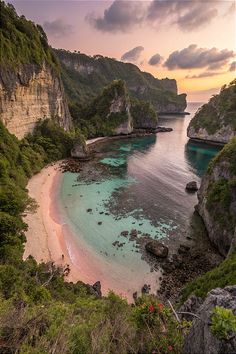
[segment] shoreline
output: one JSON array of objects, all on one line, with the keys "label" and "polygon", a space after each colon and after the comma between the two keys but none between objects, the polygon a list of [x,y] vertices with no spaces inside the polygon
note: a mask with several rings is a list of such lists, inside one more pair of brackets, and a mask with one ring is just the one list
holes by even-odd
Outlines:
[{"label": "shoreline", "polygon": [[[24,222],[28,225],[28,229],[26,233],[26,239],[25,248],[23,256],[24,261],[30,254],[38,263],[43,262],[53,262],[55,265],[64,269],[69,267],[69,273],[64,279],[69,282],[75,282],[80,281],[92,285],[98,281],[101,281],[102,293],[105,296],[111,290],[128,300],[129,303],[133,302],[133,293],[137,291],[139,294],[144,283],[135,282],[135,288],[127,281],[123,284],[117,282],[117,271],[116,266],[101,259],[100,254],[95,254],[91,248],[83,241],[83,237],[79,237],[68,222],[66,217],[65,210],[61,209],[57,200],[63,175],[61,166],[64,160],[62,160],[45,167],[28,181],[27,188],[29,196],[36,201],[37,205],[36,210],[27,212],[24,218]],[[98,142],[107,140],[106,136],[101,138],[91,139],[85,143],[91,146]],[[154,274],[150,274],[147,278],[148,283],[154,284]],[[158,279],[159,271],[155,275],[155,279]],[[153,285],[153,290],[158,291]],[[120,269],[125,272],[122,266]]]}]

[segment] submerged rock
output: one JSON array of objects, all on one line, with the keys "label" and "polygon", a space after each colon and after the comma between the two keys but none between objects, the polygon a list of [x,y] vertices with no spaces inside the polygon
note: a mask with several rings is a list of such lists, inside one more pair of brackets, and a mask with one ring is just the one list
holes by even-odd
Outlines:
[{"label": "submerged rock", "polygon": [[168,255],[168,247],[161,243],[161,242],[153,240],[153,241],[148,242],[145,246],[145,249],[149,252],[156,256],[157,257],[162,258],[166,258]]}]

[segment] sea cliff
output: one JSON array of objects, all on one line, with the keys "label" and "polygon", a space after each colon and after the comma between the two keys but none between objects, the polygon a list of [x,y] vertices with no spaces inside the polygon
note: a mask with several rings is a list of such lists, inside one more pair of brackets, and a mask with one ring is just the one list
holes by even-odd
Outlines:
[{"label": "sea cliff", "polygon": [[233,138],[223,149],[211,163],[205,176],[203,177],[198,195],[199,202],[198,205],[198,211],[203,219],[210,239],[222,255],[227,256],[227,254],[235,249],[236,243],[236,138]]},{"label": "sea cliff", "polygon": [[205,104],[200,108],[191,121],[189,125],[187,133],[189,138],[194,139],[226,144],[230,139],[236,135],[236,79],[228,85],[223,86],[219,94],[212,97],[207,104]]},{"label": "sea cliff", "polygon": [[0,69],[0,108],[1,120],[11,133],[15,134],[19,138],[23,138],[28,133],[32,133],[38,121],[45,119],[53,119],[62,127],[67,131],[71,126],[71,119],[66,99],[62,82],[59,75],[45,62],[42,66],[31,64],[21,65],[13,72],[2,67]]}]

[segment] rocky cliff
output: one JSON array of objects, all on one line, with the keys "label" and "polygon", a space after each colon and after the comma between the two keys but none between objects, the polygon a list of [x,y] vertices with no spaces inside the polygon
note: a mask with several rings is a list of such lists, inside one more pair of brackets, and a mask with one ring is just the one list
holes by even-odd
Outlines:
[{"label": "rocky cliff", "polygon": [[64,130],[69,130],[71,123],[70,115],[67,104],[61,79],[46,62],[41,67],[33,64],[22,65],[13,74],[10,70],[0,69],[0,112],[1,120],[11,133],[15,134],[19,138],[23,138],[24,135],[33,131],[36,124],[39,120],[50,118],[55,119]]},{"label": "rocky cliff", "polygon": [[153,130],[157,128],[158,119],[157,116],[156,112],[154,108],[149,102],[141,101],[133,101],[132,104],[131,108],[131,112],[133,119],[133,123],[134,129],[149,129]]},{"label": "rocky cliff", "polygon": [[220,143],[227,143],[230,139],[236,135],[236,79],[227,86],[224,86],[219,94],[211,98],[208,103],[202,106],[191,121],[189,125],[187,134],[189,138],[215,142]]},{"label": "rocky cliff", "polygon": [[[228,333],[228,338],[218,338],[211,326],[214,310],[217,306],[221,309],[229,309],[236,317],[236,286],[229,286],[223,289],[218,288],[209,292],[203,304],[201,304],[201,300],[194,297],[190,298],[184,306],[180,310],[180,311],[197,312],[197,317],[192,317],[193,321],[190,331],[185,339],[182,354],[231,354],[235,353],[236,343],[236,339],[234,329]],[[227,329],[227,319],[219,317],[218,324],[219,322],[219,328]],[[196,304],[198,305],[198,309],[196,310]]]},{"label": "rocky cliff", "polygon": [[101,94],[97,96],[94,100],[85,106],[81,113],[81,119],[75,120],[75,124],[77,124],[83,129],[85,125],[88,133],[84,132],[91,137],[96,136],[114,135],[131,133],[133,129],[133,120],[130,111],[131,104],[129,95],[127,91],[125,82],[121,80],[114,80],[111,84],[105,87]]},{"label": "rocky cliff", "polygon": [[218,249],[221,254],[225,256],[236,247],[236,137],[234,137],[222,150],[210,164],[206,175],[203,177],[198,195],[199,202],[198,205],[198,211],[204,221],[210,239]]},{"label": "rocky cliff", "polygon": [[18,16],[12,5],[7,5],[1,1],[0,4],[1,20],[0,25],[1,50],[0,63],[0,118],[6,127],[20,139],[26,134],[33,131],[37,121],[41,119],[51,118],[56,120],[62,127],[68,130],[71,124],[71,119],[60,75],[60,66],[54,54],[48,44],[46,35],[41,27],[28,20],[23,16]]},{"label": "rocky cliff", "polygon": [[184,111],[186,107],[186,94],[178,95],[176,80],[166,78],[161,80],[154,77],[150,74],[142,71],[135,65],[128,63],[124,63],[117,60],[99,55],[92,57],[79,53],[73,53],[63,50],[54,50],[61,63],[63,70],[63,81],[70,100],[82,103],[90,99],[101,92],[104,86],[108,84],[113,80],[120,79],[125,81],[129,92],[133,97],[151,102],[155,108],[157,112],[167,113],[165,112],[173,113],[175,112],[180,113]]}]

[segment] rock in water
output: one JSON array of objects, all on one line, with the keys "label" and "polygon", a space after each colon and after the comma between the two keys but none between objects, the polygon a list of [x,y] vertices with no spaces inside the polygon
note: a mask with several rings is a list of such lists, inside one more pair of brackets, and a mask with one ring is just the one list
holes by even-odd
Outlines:
[{"label": "rock in water", "polygon": [[233,312],[236,316],[236,286],[229,286],[223,289],[218,288],[213,290],[209,292],[203,304],[198,310],[197,315],[201,318],[194,318],[192,326],[188,334],[185,339],[183,349],[183,354],[232,354],[236,353],[236,335],[232,336],[227,340],[221,340],[216,337],[212,332],[210,327],[212,312],[216,306],[220,306],[228,309],[232,309]]},{"label": "rock in water", "polygon": [[195,181],[190,181],[192,182],[188,182],[186,186],[186,190],[188,191],[195,192],[198,190],[197,182]]},{"label": "rock in water", "polygon": [[162,258],[166,258],[168,255],[168,247],[161,243],[161,242],[154,240],[149,242],[145,245],[146,250],[151,253],[157,257]]}]

